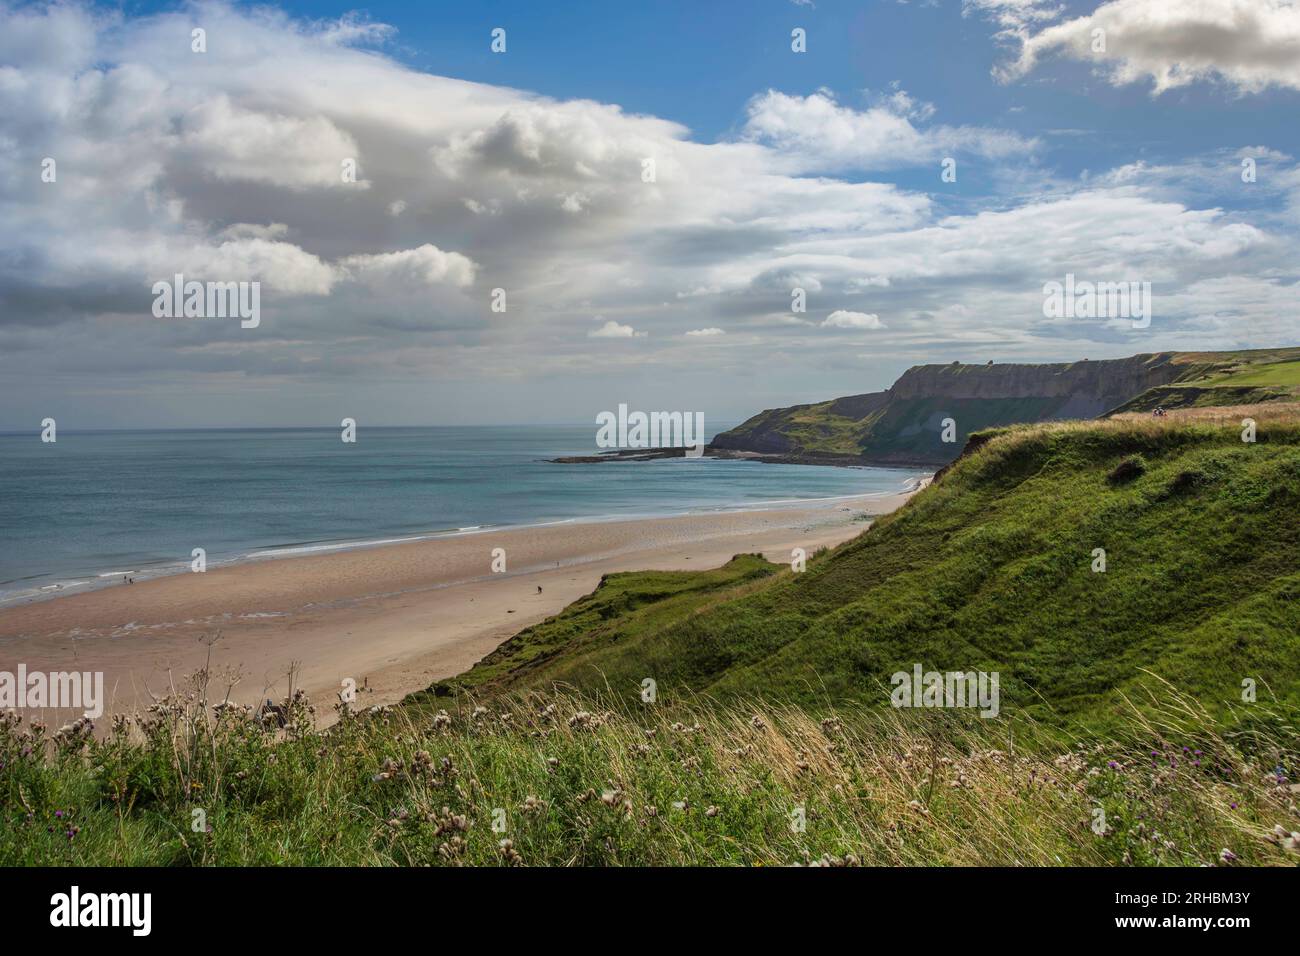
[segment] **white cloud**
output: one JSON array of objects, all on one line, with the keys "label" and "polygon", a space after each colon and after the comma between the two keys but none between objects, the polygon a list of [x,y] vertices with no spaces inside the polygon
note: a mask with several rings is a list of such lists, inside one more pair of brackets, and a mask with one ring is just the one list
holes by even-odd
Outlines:
[{"label": "white cloud", "polygon": [[835,310],[820,325],[824,327],[844,329],[867,329],[876,330],[886,328],[877,315],[847,310]]},{"label": "white cloud", "polygon": [[689,337],[708,337],[721,336],[725,334],[723,329],[715,327],[696,329],[685,332],[685,335]]},{"label": "white cloud", "polygon": [[389,285],[412,284],[434,285],[447,284],[462,288],[473,284],[476,268],[472,260],[458,253],[446,252],[427,242],[417,248],[373,255],[357,255],[346,257],[339,262],[345,272],[374,287]]},{"label": "white cloud", "polygon": [[[1007,80],[1023,76],[1052,53],[1093,64],[1114,86],[1149,81],[1155,95],[1199,81],[1219,81],[1238,93],[1257,93],[1272,86],[1300,90],[1300,8],[1289,0],[1115,0],[1101,5],[1090,14],[1045,27],[1036,32],[1023,30],[1019,58],[1000,72]],[[1094,31],[1104,31],[1105,52],[1094,51]],[[968,5],[991,6],[1006,0],[968,0]]]},{"label": "white cloud", "polygon": [[607,320],[600,328],[588,332],[588,336],[594,338],[623,338],[644,337],[647,333],[643,331],[637,331],[632,326],[619,323],[613,320]]},{"label": "white cloud", "polygon": [[969,16],[973,13],[982,15],[995,21],[1009,31],[1015,31],[1035,22],[1056,19],[1064,9],[1063,4],[1050,0],[963,0],[962,9],[963,16]]},{"label": "white cloud", "polygon": [[904,91],[897,89],[862,111],[839,104],[830,92],[822,90],[807,96],[790,95],[772,90],[750,100],[744,134],[751,141],[767,144],[786,156],[800,170],[877,169],[905,167],[933,162],[950,152],[963,152],[988,157],[1028,156],[1038,145],[1013,133],[979,127],[917,126],[934,112],[930,104],[918,104]]},{"label": "white cloud", "polygon": [[[243,180],[296,189],[331,187],[343,188],[343,165],[346,160],[356,160],[359,150],[356,141],[323,116],[301,117],[239,107],[226,95],[220,94],[180,114],[181,132],[175,153],[204,173],[225,180]],[[350,188],[369,188],[365,178],[360,174]]]},{"label": "white cloud", "polygon": [[[651,368],[668,389],[692,363],[727,361],[699,379],[724,392],[721,376],[783,354],[794,375],[840,363],[844,334],[809,335],[809,322],[791,312],[791,289],[800,287],[827,329],[871,329],[872,349],[901,363],[954,342],[974,343],[994,357],[1060,355],[1062,328],[1042,329],[1041,286],[1067,272],[1103,280],[1150,279],[1164,308],[1145,337],[1080,324],[1067,344],[1080,354],[1153,350],[1180,342],[1181,322],[1236,345],[1275,345],[1292,313],[1277,308],[1295,282],[1297,212],[1286,197],[1300,194],[1295,160],[1261,148],[1259,194],[1278,198],[1269,210],[1230,210],[1211,190],[1238,166],[1237,156],[1194,157],[1175,170],[1120,158],[1085,185],[1062,183],[1030,200],[1020,191],[961,202],[839,171],[927,161],[962,150],[985,157],[984,169],[1022,171],[1021,153],[1034,145],[993,129],[935,125],[936,111],[894,87],[860,110],[823,91],[805,97],[767,90],[749,103],[749,121],[734,141],[697,142],[677,123],[586,100],[559,101],[523,91],[429,75],[355,44],[389,38],[379,26],[305,24],[265,8],[253,13],[217,4],[202,7],[211,47],[205,58],[189,53],[190,13],[101,16],[71,5],[0,13],[0,330],[0,408],[29,393],[29,381],[94,382],[98,393],[141,387],[163,400],[199,382],[245,394],[297,394],[305,385],[372,382],[453,382],[602,381]],[[198,279],[263,280],[263,321],[256,334],[234,339],[220,323],[152,323],[149,284],[179,272]],[[338,173],[343,152],[356,159],[363,184],[343,184]],[[47,154],[60,162],[57,184],[39,184],[40,161]],[[726,331],[726,349],[692,347],[713,330]],[[599,347],[588,337],[637,339],[636,348]],[[508,312],[488,308],[494,288],[508,290]],[[656,159],[656,182],[640,179],[646,157]]]}]

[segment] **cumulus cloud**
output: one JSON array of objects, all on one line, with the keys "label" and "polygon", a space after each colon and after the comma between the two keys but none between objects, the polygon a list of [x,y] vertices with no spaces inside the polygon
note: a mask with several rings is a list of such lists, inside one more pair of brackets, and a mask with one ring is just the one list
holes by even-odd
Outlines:
[{"label": "cumulus cloud", "polygon": [[988,157],[1031,154],[1038,144],[1011,132],[977,127],[927,126],[923,123],[933,115],[933,105],[916,103],[904,90],[896,89],[861,111],[839,104],[831,92],[823,90],[804,97],[770,90],[750,100],[744,135],[751,140],[769,145],[789,158],[795,167],[806,170],[872,169],[898,168],[932,162],[950,152],[968,153]]},{"label": "cumulus cloud", "polygon": [[1288,0],[1112,0],[1097,7],[1092,13],[1033,30],[1039,21],[1057,18],[1060,8],[1027,0],[967,0],[966,7],[994,14],[1000,24],[1012,24],[1020,45],[1019,57],[999,71],[1003,79],[1015,79],[1028,73],[1053,54],[1093,64],[1115,86],[1149,81],[1155,95],[1199,81],[1217,81],[1239,94],[1258,93],[1272,86],[1300,90],[1300,8]]},{"label": "cumulus cloud", "polygon": [[870,314],[848,310],[836,310],[820,323],[821,327],[844,329],[882,329],[886,327],[876,314]]},{"label": "cumulus cloud", "polygon": [[[265,7],[254,11],[217,4],[139,17],[63,5],[0,9],[0,377],[7,407],[33,393],[32,382],[93,383],[97,395],[145,390],[161,406],[200,383],[218,396],[282,394],[340,383],[401,382],[415,395],[431,381],[501,383],[590,378],[622,385],[631,370],[652,370],[670,388],[682,370],[725,354],[729,369],[754,368],[780,353],[792,368],[825,367],[845,360],[831,330],[872,330],[873,349],[909,364],[923,348],[975,342],[1001,357],[1057,355],[1061,327],[1042,328],[1041,285],[1068,272],[1097,280],[1150,279],[1166,308],[1141,341],[1098,326],[1074,329],[1081,355],[1095,342],[1115,352],[1168,347],[1194,327],[1203,340],[1265,345],[1288,316],[1276,307],[1295,280],[1294,214],[1230,212],[1203,183],[1233,172],[1236,157],[1189,158],[1204,177],[1129,162],[1029,200],[1019,193],[955,205],[872,172],[965,152],[1018,169],[1037,144],[993,127],[942,125],[942,111],[894,87],[855,109],[827,90],[804,95],[767,89],[748,102],[739,136],[703,143],[678,123],[589,100],[565,100],[420,72],[382,54],[392,31],[357,19],[310,24]],[[152,320],[150,286],[179,272],[199,280],[257,280],[265,284],[259,328]],[[1259,149],[1269,189],[1300,194],[1294,160]],[[801,290],[827,335],[808,335],[812,322],[791,311],[794,289]],[[198,15],[208,31],[209,53],[192,54],[188,32]],[[58,160],[57,182],[39,181],[44,157]],[[356,183],[339,175],[346,159],[356,160]],[[497,288],[508,296],[505,312],[491,308]],[[592,339],[637,339],[634,349]],[[654,182],[642,179],[646,159],[654,160]],[[725,334],[717,349],[692,347]],[[713,366],[699,380],[718,388]]]},{"label": "cumulus cloud", "polygon": [[[355,162],[359,150],[356,141],[323,116],[294,116],[236,106],[224,93],[180,113],[181,130],[174,154],[176,161],[191,164],[197,171],[219,179],[265,183],[292,189],[307,189],[338,186],[343,188],[344,163]],[[367,189],[370,183],[360,175],[349,187]]]},{"label": "cumulus cloud", "polygon": [[613,320],[607,320],[602,326],[589,332],[588,336],[592,338],[627,338],[642,337],[648,334],[643,331],[637,331],[632,326],[619,323]]},{"label": "cumulus cloud", "polygon": [[444,283],[464,288],[474,283],[475,265],[469,258],[458,253],[442,251],[428,242],[416,248],[372,255],[358,255],[346,257],[339,262],[344,271],[373,287],[403,284],[436,285]]}]

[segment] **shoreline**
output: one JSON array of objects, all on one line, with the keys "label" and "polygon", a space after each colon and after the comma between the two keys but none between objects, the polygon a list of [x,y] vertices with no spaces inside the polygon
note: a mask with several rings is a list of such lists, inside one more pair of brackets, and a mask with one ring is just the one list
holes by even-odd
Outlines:
[{"label": "shoreline", "polygon": [[[888,497],[897,493],[908,493],[933,476],[916,476],[904,481],[899,492],[882,492],[809,498],[771,499],[748,504],[728,504],[686,511],[592,515],[563,518],[544,518],[520,524],[491,524],[432,530],[400,532],[374,539],[318,540],[267,545],[232,556],[208,557],[208,572],[247,564],[315,554],[338,553],[512,530],[525,530],[556,526],[729,514],[771,509],[775,506],[814,507],[833,502]],[[6,610],[118,587],[125,576],[135,576],[142,583],[189,572],[190,562],[186,560],[104,572],[97,571],[67,576],[65,580],[33,576],[33,581],[46,580],[52,583],[23,588],[11,587],[23,579],[0,583],[0,614]],[[915,471],[915,467],[898,465],[894,467],[901,471]]]},{"label": "shoreline", "polygon": [[[604,574],[635,570],[686,570],[718,567],[738,553],[764,553],[771,561],[789,562],[791,548],[831,548],[865,531],[868,517],[893,512],[914,492],[838,497],[815,503],[648,518],[561,522],[540,526],[499,528],[390,544],[240,562],[195,573],[175,574],[0,608],[0,671],[88,671],[105,673],[105,724],[110,714],[142,710],[205,664],[212,634],[222,634],[212,647],[213,701],[222,700],[229,677],[239,671],[229,700],[249,704],[285,696],[290,663],[298,664],[295,684],[311,694],[319,720],[330,721],[337,693],[349,678],[357,683],[359,708],[392,703],[441,679],[460,674],[515,633],[550,616],[595,588]],[[41,718],[53,724],[80,716],[79,712],[48,709]],[[494,548],[505,549],[505,572],[492,573]]]}]

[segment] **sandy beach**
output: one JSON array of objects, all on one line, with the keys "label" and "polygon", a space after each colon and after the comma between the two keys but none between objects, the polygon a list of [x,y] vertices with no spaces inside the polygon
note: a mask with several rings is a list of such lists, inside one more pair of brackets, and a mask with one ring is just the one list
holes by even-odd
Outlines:
[{"label": "sandy beach", "polygon": [[[435,681],[464,671],[514,633],[549,616],[595,588],[604,573],[642,569],[701,569],[719,566],[738,553],[761,552],[773,561],[789,562],[792,548],[816,549],[839,544],[865,530],[864,514],[882,515],[902,505],[908,494],[817,502],[759,510],[504,529],[346,551],[250,562],[199,573],[184,573],[0,610],[0,670],[103,672],[107,715],[143,708],[203,665],[210,649],[205,639],[221,632],[211,649],[213,673],[239,673],[231,699],[244,704],[284,696],[290,664],[298,665],[297,681],[313,698],[326,719],[346,678],[355,680],[361,706],[390,703]],[[491,572],[494,548],[505,549],[506,571]],[[55,724],[80,714],[49,710],[40,718]]]}]

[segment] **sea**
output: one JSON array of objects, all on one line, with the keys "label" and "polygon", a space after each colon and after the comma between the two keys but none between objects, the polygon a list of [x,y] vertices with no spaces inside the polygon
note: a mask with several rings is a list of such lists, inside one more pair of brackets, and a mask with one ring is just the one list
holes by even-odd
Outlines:
[{"label": "sea", "polygon": [[39,431],[0,434],[0,607],[189,569],[195,547],[204,549],[208,569],[232,563],[521,526],[728,511],[899,492],[926,472],[914,469],[809,466],[707,458],[588,464],[555,464],[546,459],[598,453],[594,426],[361,427],[355,443],[342,442],[340,429],[292,428],[57,432],[57,442],[42,442]]}]

